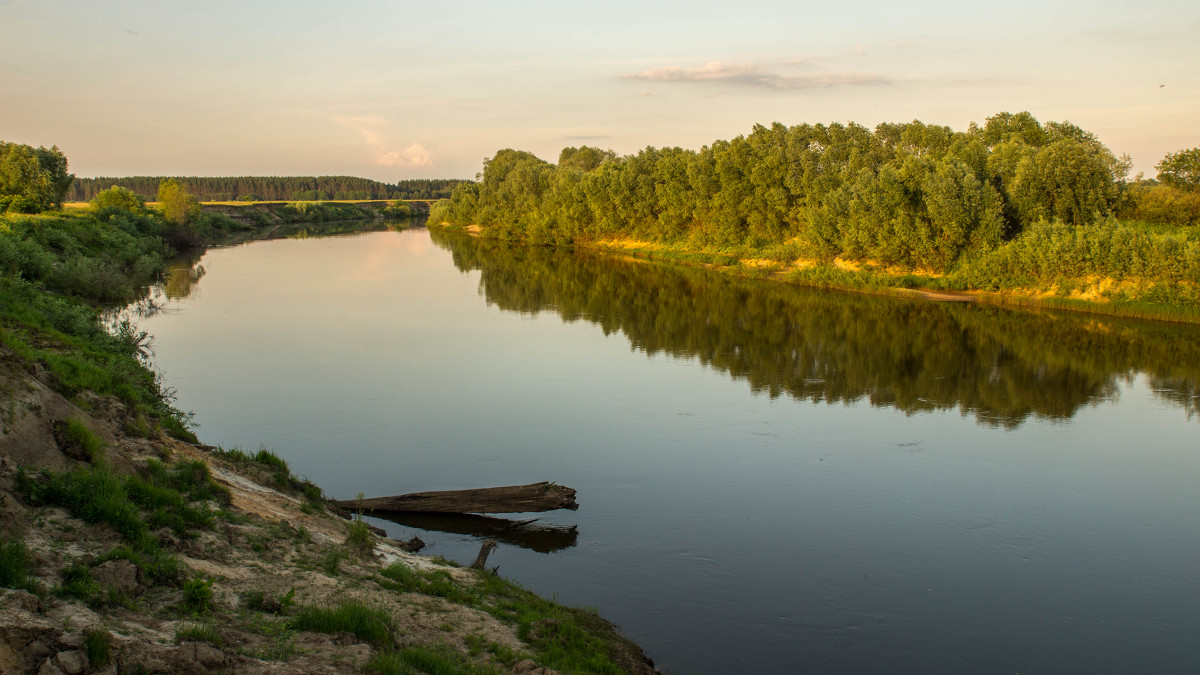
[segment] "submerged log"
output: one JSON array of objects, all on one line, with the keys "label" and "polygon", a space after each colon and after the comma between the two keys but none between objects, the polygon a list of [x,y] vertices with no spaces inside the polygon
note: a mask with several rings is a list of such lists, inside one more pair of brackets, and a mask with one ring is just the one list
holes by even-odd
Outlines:
[{"label": "submerged log", "polygon": [[395,496],[333,501],[336,506],[362,513],[387,512],[458,513],[508,513],[539,512],[560,509],[578,509],[574,489],[548,482],[540,482],[535,484],[476,489],[423,492]]}]

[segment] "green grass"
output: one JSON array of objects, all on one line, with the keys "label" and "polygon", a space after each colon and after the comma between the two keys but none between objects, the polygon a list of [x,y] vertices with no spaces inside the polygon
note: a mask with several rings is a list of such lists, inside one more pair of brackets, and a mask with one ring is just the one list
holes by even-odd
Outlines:
[{"label": "green grass", "polygon": [[62,569],[60,583],[52,592],[59,597],[79,599],[90,604],[96,601],[100,596],[101,588],[98,582],[92,577],[90,568],[84,565],[76,563]]},{"label": "green grass", "polygon": [[391,643],[393,620],[383,609],[369,606],[357,600],[349,600],[333,607],[300,606],[290,625],[294,630],[330,633],[350,633],[372,644],[380,645]]},{"label": "green grass", "polygon": [[211,611],[213,598],[212,580],[198,576],[184,582],[182,587],[183,595],[181,604],[183,608],[197,614],[204,614]]},{"label": "green grass", "polygon": [[219,648],[223,646],[223,639],[220,633],[213,624],[204,623],[202,624],[195,624],[183,625],[177,628],[174,640],[178,643],[185,641],[199,641],[206,642],[214,646]]},{"label": "green grass", "polygon": [[615,673],[623,672],[609,656],[618,648],[617,641],[622,640],[608,623],[591,611],[560,606],[493,574],[481,574],[479,582],[472,586],[457,583],[445,570],[417,571],[402,563],[394,563],[382,571],[379,583],[390,590],[419,593],[444,598],[451,602],[485,611],[503,622],[517,626],[519,636],[532,647],[539,664],[564,672]]},{"label": "green grass", "polygon": [[92,669],[101,669],[108,665],[111,658],[111,636],[108,631],[100,630],[88,630],[84,636],[84,644],[89,664]]},{"label": "green grass", "polygon": [[368,671],[380,675],[406,675],[412,673],[423,673],[427,675],[499,675],[508,671],[495,665],[474,663],[462,655],[445,646],[432,647],[426,646],[411,646],[395,651],[389,651],[378,654],[369,661],[366,667]]},{"label": "green grass", "polygon": [[346,547],[351,551],[360,556],[368,556],[374,551],[375,543],[374,537],[370,531],[366,523],[359,518],[350,522],[347,526],[348,533],[345,542]]},{"label": "green grass", "polygon": [[65,421],[64,432],[66,442],[76,445],[82,449],[84,454],[96,462],[101,460],[104,446],[102,439],[78,419],[72,418]]},{"label": "green grass", "polygon": [[40,595],[44,592],[37,580],[29,575],[31,562],[29,552],[23,541],[19,539],[4,540],[0,538],[0,587],[22,589]]}]

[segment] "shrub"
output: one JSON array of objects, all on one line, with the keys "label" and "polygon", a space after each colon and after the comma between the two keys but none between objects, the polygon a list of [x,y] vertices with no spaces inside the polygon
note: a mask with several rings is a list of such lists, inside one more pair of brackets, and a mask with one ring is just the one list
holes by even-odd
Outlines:
[{"label": "shrub", "polygon": [[210,611],[213,598],[212,580],[198,576],[185,582],[183,586],[183,598],[182,603],[184,607],[196,613],[206,613]]}]

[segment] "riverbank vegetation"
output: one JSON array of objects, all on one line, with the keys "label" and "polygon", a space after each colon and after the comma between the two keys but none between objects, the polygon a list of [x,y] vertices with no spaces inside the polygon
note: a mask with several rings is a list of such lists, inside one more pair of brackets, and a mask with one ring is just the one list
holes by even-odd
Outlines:
[{"label": "riverbank vegetation", "polygon": [[565,148],[554,165],[522,151],[502,150],[486,162],[479,182],[457,186],[451,199],[435,204],[430,222],[480,226],[482,236],[556,245],[580,245],[649,251],[660,249],[676,259],[690,255],[757,275],[778,274],[799,282],[855,287],[916,287],[1066,298],[1159,308],[1164,317],[1200,320],[1200,221],[1189,211],[1196,195],[1181,181],[1127,183],[1128,158],[1118,158],[1092,134],[1070,123],[1041,123],[1028,113],[1003,113],[961,132],[918,122],[880,125],[873,130],[854,124],[756,126],[750,134],[695,150],[650,147],[629,157],[591,147]]}]

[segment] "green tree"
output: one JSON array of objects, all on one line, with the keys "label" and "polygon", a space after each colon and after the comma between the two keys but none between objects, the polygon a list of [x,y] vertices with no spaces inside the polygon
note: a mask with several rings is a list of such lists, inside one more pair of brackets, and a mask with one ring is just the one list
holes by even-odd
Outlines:
[{"label": "green tree", "polygon": [[141,213],[145,211],[145,200],[134,192],[126,188],[114,185],[111,189],[100,191],[90,202],[92,210],[98,212],[108,208],[116,208],[135,213]]},{"label": "green tree", "polygon": [[73,175],[67,173],[67,159],[56,146],[50,149],[0,141],[0,196],[14,197],[9,203],[22,205],[23,210],[42,211],[60,207],[64,198],[74,179]]},{"label": "green tree", "polygon": [[178,181],[169,177],[161,182],[158,189],[157,200],[161,211],[168,222],[181,227],[186,227],[200,212],[198,201],[194,196],[187,192],[184,186]]},{"label": "green tree", "polygon": [[1200,147],[1189,149],[1167,154],[1156,166],[1159,172],[1157,176],[1158,180],[1171,186],[1187,190],[1200,191]]}]

